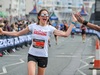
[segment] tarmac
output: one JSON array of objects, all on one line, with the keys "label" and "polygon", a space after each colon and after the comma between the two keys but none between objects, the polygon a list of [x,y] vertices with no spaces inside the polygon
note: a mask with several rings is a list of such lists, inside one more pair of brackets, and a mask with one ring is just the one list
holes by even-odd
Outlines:
[{"label": "tarmac", "polygon": [[[82,42],[82,38],[80,34],[77,35],[75,35],[74,38],[71,38],[71,36],[67,37],[58,37],[58,42],[57,46],[56,43],[54,39],[54,36],[52,36],[50,40],[51,40],[51,47],[49,47],[49,52],[48,50],[49,55],[48,60],[48,64],[45,75],[100,75],[100,70],[91,70],[88,68],[93,68],[93,64],[90,64],[90,62],[92,62],[95,56],[95,40],[94,36],[87,35],[85,43]],[[4,57],[0,57],[0,75],[27,75],[27,56],[28,50],[30,46],[27,47],[25,46],[22,48],[21,48],[15,52],[13,52],[3,56]]]}]

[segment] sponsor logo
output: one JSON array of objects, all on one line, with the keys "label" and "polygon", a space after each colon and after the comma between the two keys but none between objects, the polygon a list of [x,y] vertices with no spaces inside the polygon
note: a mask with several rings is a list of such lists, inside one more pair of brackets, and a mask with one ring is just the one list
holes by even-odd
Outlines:
[{"label": "sponsor logo", "polygon": [[39,35],[46,36],[47,34],[48,33],[40,30],[36,30],[36,28],[33,33]]}]

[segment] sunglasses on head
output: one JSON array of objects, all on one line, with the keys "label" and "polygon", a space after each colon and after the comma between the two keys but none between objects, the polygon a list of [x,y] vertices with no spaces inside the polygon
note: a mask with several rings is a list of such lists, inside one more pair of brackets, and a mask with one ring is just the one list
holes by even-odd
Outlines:
[{"label": "sunglasses on head", "polygon": [[39,16],[45,17],[43,16],[49,17],[49,15],[47,14],[42,14]]}]

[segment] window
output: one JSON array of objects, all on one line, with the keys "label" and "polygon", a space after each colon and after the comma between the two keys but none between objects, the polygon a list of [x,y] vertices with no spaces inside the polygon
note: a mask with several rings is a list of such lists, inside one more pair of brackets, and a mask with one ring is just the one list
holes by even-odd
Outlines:
[{"label": "window", "polygon": [[98,0],[96,2],[96,11],[99,11],[100,13],[100,1]]},{"label": "window", "polygon": [[71,9],[71,7],[68,7],[68,9]]},{"label": "window", "polygon": [[26,9],[22,9],[22,11],[26,11]]},{"label": "window", "polygon": [[72,3],[68,3],[68,5],[72,5]]},{"label": "window", "polygon": [[1,5],[0,5],[1,8],[3,6]]}]

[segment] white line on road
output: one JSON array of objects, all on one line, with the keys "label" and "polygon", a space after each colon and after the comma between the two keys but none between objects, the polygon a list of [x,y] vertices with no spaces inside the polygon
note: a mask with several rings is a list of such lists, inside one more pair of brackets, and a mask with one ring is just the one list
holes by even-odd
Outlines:
[{"label": "white line on road", "polygon": [[97,75],[97,70],[95,69],[91,72],[93,72],[93,75]]},{"label": "white line on road", "polygon": [[9,56],[23,56],[21,55],[3,55],[8,57]]},{"label": "white line on road", "polygon": [[82,75],[86,75],[86,74],[82,72],[82,71],[78,69],[78,73],[79,71]]},{"label": "white line on road", "polygon": [[25,62],[21,59],[20,58],[20,62],[15,63],[3,66],[2,68],[3,72],[0,73],[0,75],[3,74],[7,73],[7,71],[6,67],[7,67],[20,64]]},{"label": "white line on road", "polygon": [[[80,60],[81,62],[85,64],[86,65],[81,66],[83,67],[78,68],[78,72],[82,74],[83,75],[87,75],[85,73],[80,70],[81,69],[89,65],[88,63],[82,60]],[[93,58],[95,56],[90,56],[85,59],[85,60],[88,59]]]},{"label": "white line on road", "polygon": [[77,57],[77,56],[65,55],[58,55],[55,57]]},{"label": "white line on road", "polygon": [[85,73],[80,70],[81,69],[89,65],[88,63],[82,60],[79,60],[85,64],[85,65],[79,68],[78,71],[79,72],[83,75],[87,75]]}]

